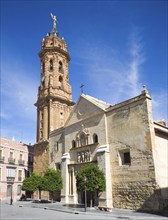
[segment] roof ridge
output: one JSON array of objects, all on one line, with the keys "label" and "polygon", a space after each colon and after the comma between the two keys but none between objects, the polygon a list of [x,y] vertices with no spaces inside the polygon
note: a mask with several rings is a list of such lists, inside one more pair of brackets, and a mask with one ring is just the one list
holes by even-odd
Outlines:
[{"label": "roof ridge", "polygon": [[1,144],[3,143],[1,142],[6,142],[7,144],[11,144],[11,143],[23,146],[26,145],[24,143],[14,140],[2,137],[0,137]]},{"label": "roof ridge", "polygon": [[97,98],[93,97],[89,95],[81,94],[83,95],[87,98],[91,99],[93,101],[97,103],[95,104],[97,104],[101,107],[106,108],[110,106],[112,106],[112,104],[108,103]]}]

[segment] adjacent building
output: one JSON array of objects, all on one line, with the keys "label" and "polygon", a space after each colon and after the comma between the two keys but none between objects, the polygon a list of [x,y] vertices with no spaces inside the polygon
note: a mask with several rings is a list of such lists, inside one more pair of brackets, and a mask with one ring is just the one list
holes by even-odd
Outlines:
[{"label": "adjacent building", "polygon": [[[42,41],[42,49],[39,54],[41,66],[41,78],[36,105],[37,109],[37,140],[34,151],[34,171],[37,173],[43,172],[48,167],[52,167],[56,169],[60,169],[64,185],[59,198],[62,202],[71,204],[84,203],[84,198],[83,193],[77,192],[76,185],[76,174],[85,164],[93,162],[97,164],[100,169],[104,171],[106,179],[106,191],[99,196],[95,194],[93,200],[93,204],[97,206],[159,211],[165,209],[168,204],[168,196],[167,192],[168,188],[168,129],[163,121],[158,122],[154,122],[152,115],[151,98],[145,86],[139,95],[123,102],[114,105],[107,103],[85,94],[81,94],[76,104],[72,103],[72,92],[68,80],[68,63],[70,60],[65,40],[60,38],[57,31],[54,16],[53,30]],[[87,191],[87,199],[91,195]]]},{"label": "adjacent building", "polygon": [[33,171],[33,148],[32,146],[28,146],[22,143],[17,142],[13,140],[11,140],[4,138],[0,138],[0,200],[5,200],[10,201],[12,197],[13,202],[19,199],[20,199],[21,194],[26,192],[22,192],[22,183],[25,178],[25,177],[29,176],[29,173]]}]

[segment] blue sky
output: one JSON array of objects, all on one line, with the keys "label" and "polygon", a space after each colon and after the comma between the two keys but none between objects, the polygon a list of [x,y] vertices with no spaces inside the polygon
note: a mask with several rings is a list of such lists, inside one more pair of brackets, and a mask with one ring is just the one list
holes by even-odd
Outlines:
[{"label": "blue sky", "polygon": [[153,112],[153,119],[165,119],[167,122],[167,94],[168,70],[167,66],[168,52],[168,47],[167,43],[168,39],[168,2],[161,0],[129,0],[108,1],[104,0],[98,1],[81,0],[71,1],[62,1],[39,0],[23,1],[1,0],[1,136],[11,139],[13,136],[17,140],[26,143],[35,143],[36,133],[36,109],[34,105],[37,98],[37,89],[40,82],[40,65],[38,53],[41,49],[41,41],[52,28],[52,21],[50,12],[57,16],[58,21],[57,25],[57,29],[61,37],[65,38],[71,58],[69,65],[69,79],[72,86],[73,100],[76,102],[80,94],[80,85],[84,84],[84,93],[113,104],[121,102],[140,94],[144,84],[145,84],[152,98]]}]

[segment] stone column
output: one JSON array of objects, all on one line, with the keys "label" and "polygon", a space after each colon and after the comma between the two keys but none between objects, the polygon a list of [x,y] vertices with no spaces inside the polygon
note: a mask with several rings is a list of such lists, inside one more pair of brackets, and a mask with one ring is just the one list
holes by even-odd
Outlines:
[{"label": "stone column", "polygon": [[49,111],[49,130],[50,128],[49,132],[53,131],[54,130],[53,119],[54,119],[53,112],[53,104],[52,100],[50,100]]},{"label": "stone column", "polygon": [[99,196],[99,206],[108,207],[108,208],[112,208],[112,183],[111,179],[110,162],[110,158],[109,145],[101,145],[97,150],[97,155],[98,167],[105,173],[106,185],[106,189],[103,193],[102,191],[100,198]]},{"label": "stone column", "polygon": [[72,165],[73,166],[69,166],[69,182],[70,180],[69,185],[70,190],[69,197],[69,203],[76,204],[77,204],[77,197],[76,184],[76,180],[74,170],[74,166]]},{"label": "stone column", "polygon": [[44,141],[46,139],[48,139],[48,108],[46,105],[44,108],[44,112],[43,127],[43,137]]},{"label": "stone column", "polygon": [[70,157],[69,153],[64,153],[61,159],[62,159],[61,166],[61,175],[63,179],[63,189],[61,191],[61,202],[68,203],[69,203],[69,175],[68,166],[70,162]]}]

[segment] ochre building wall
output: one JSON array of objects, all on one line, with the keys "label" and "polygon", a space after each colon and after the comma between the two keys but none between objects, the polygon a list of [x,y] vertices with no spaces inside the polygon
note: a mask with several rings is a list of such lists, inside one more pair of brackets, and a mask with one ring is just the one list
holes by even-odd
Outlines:
[{"label": "ochre building wall", "polygon": [[[153,144],[154,139],[153,138],[150,98],[147,94],[143,94],[139,96],[115,106],[111,107],[111,111],[107,114],[108,134],[110,148],[111,160],[110,164],[111,170],[113,205],[113,206],[119,208],[135,209],[152,210],[158,210],[159,206],[158,202],[157,187],[155,179],[154,164],[152,152]],[[130,164],[121,164],[121,155],[125,152],[130,152]]]}]

